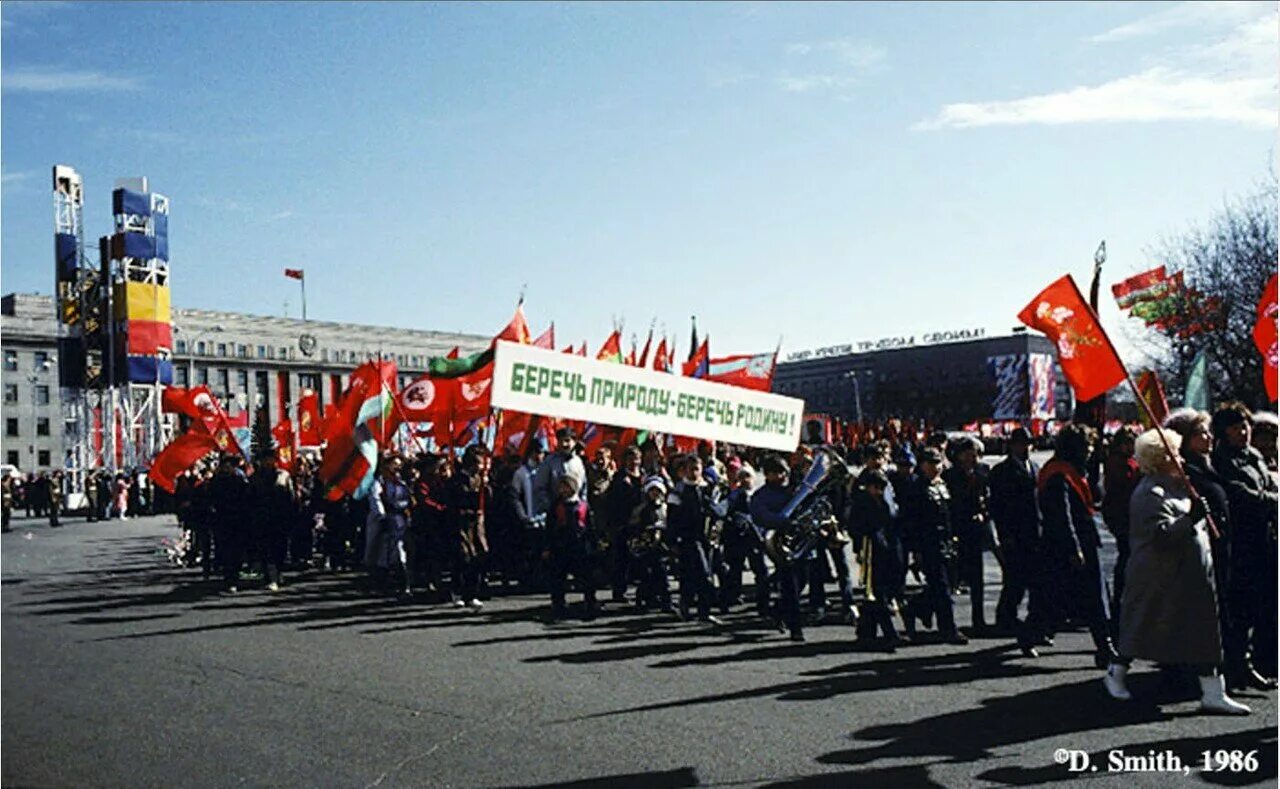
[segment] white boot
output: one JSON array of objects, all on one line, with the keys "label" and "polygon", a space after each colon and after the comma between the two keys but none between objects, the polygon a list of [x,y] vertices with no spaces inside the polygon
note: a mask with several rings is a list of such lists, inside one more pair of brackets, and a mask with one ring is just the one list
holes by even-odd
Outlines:
[{"label": "white boot", "polygon": [[1220,675],[1198,677],[1202,690],[1201,707],[1203,711],[1223,714],[1238,715],[1248,715],[1252,711],[1249,707],[1230,698],[1226,693],[1224,678]]},{"label": "white boot", "polygon": [[1113,662],[1109,664],[1108,669],[1103,679],[1107,691],[1112,698],[1127,701],[1132,698],[1126,686],[1126,678],[1128,670],[1128,666],[1122,663]]}]

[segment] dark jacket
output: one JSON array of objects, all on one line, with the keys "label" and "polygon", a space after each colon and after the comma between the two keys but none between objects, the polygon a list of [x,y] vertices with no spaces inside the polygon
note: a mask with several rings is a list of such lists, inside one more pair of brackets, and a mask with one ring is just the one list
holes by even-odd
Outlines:
[{"label": "dark jacket", "polygon": [[1046,482],[1037,496],[1042,517],[1044,546],[1050,555],[1063,560],[1090,549],[1096,549],[1101,543],[1091,508],[1069,483],[1063,474],[1054,474]]},{"label": "dark jacket", "polygon": [[901,595],[899,582],[902,577],[903,559],[901,544],[895,522],[883,497],[875,497],[862,489],[852,491],[849,497],[849,528],[851,535],[861,538],[864,552],[869,550],[871,558],[871,584],[876,597],[884,600]]},{"label": "dark jacket", "polygon": [[988,473],[985,465],[979,463],[970,474],[959,466],[953,466],[942,472],[942,478],[947,486],[950,497],[950,513],[953,534],[962,540],[970,540],[980,538],[983,526],[988,519],[989,495]]},{"label": "dark jacket", "polygon": [[668,531],[677,541],[686,542],[702,541],[706,538],[707,519],[711,517],[723,517],[726,513],[726,504],[722,501],[714,502],[710,494],[711,486],[700,486],[681,480],[668,495]]},{"label": "dark jacket", "polygon": [[990,510],[1001,543],[1007,550],[1033,546],[1039,541],[1041,530],[1041,519],[1036,488],[1039,466],[1029,459],[1022,463],[1010,455],[994,467],[989,475],[990,497]]},{"label": "dark jacket", "polygon": [[606,518],[611,532],[618,533],[627,531],[631,516],[644,499],[643,487],[644,473],[630,474],[624,469],[618,469],[612,478],[606,496]]},{"label": "dark jacket", "polygon": [[1118,542],[1127,542],[1129,537],[1130,509],[1130,500],[1135,489],[1141,478],[1136,461],[1131,457],[1112,454],[1104,460],[1104,495],[1101,507],[1104,522]]},{"label": "dark jacket", "polygon": [[949,489],[940,477],[931,482],[922,475],[915,475],[905,487],[901,510],[904,537],[908,537],[913,547],[927,564],[942,561],[953,555],[954,549],[952,538]]}]

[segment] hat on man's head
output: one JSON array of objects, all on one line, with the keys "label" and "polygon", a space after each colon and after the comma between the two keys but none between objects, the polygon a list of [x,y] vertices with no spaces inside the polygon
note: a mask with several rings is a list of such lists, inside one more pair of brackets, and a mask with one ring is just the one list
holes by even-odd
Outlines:
[{"label": "hat on man's head", "polygon": [[1020,426],[1009,432],[1007,440],[1009,444],[1017,443],[1030,444],[1032,440],[1032,436],[1029,430],[1024,427]]},{"label": "hat on man's head", "polygon": [[943,453],[934,447],[927,447],[921,451],[919,459],[920,464],[926,463],[941,464],[944,459]]},{"label": "hat on man's head", "polygon": [[647,493],[654,488],[664,493],[668,490],[665,479],[658,475],[652,475],[645,479],[642,486],[643,492]]},{"label": "hat on man's head", "polygon": [[562,426],[555,431],[555,435],[558,442],[562,442],[566,440],[576,440],[577,436],[572,428],[567,426]]}]

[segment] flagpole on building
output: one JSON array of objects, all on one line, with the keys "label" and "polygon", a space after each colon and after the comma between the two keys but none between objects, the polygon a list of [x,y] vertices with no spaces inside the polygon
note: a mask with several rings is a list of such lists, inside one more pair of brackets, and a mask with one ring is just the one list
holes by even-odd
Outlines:
[{"label": "flagpole on building", "polygon": [[305,322],[307,318],[306,297],[305,292],[305,270],[303,270],[303,274],[300,278],[301,298],[302,320]]}]

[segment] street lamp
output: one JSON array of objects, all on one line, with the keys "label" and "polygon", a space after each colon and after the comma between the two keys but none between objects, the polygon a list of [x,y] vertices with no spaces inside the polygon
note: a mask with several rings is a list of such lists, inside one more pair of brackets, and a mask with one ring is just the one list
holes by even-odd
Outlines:
[{"label": "street lamp", "polygon": [[857,370],[853,370],[845,373],[845,378],[851,381],[853,385],[855,400],[856,421],[862,423],[863,417],[860,394],[860,389]]},{"label": "street lamp", "polygon": [[26,376],[31,388],[32,406],[32,425],[31,442],[29,446],[29,452],[32,472],[36,468],[35,455],[35,442],[38,430],[38,416],[37,385],[40,373],[46,373],[54,367],[57,359],[56,355],[51,355],[37,366],[36,372]]},{"label": "street lamp", "polygon": [[[225,331],[224,325],[217,324],[209,328],[196,334],[188,343],[187,358],[187,388],[194,386],[194,373],[193,358],[197,344],[202,339],[206,336],[213,333],[220,333]],[[174,325],[174,332],[183,332],[180,326]]]}]

